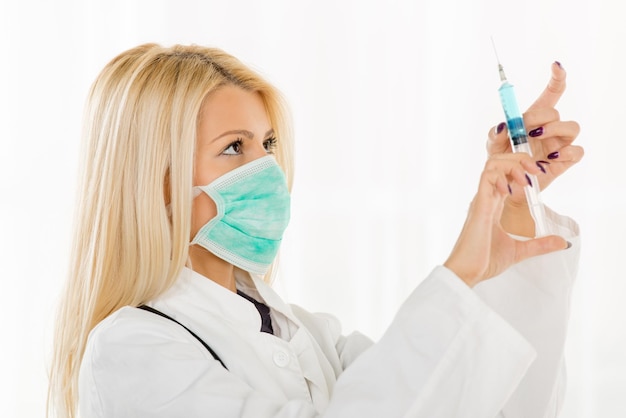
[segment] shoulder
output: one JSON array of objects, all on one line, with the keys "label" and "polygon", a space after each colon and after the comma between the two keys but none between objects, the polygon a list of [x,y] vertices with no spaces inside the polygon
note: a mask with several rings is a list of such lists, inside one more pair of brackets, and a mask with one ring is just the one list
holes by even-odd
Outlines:
[{"label": "shoulder", "polygon": [[[198,341],[179,325],[165,318],[133,307],[124,307],[112,314],[96,326],[90,334],[81,364],[79,375],[79,401],[81,410],[91,411],[96,410],[104,411],[104,416],[124,415],[124,408],[136,407],[141,404],[156,404],[160,396],[167,398],[169,392],[179,393],[189,386],[189,382],[210,371],[217,374],[222,367]],[[95,412],[92,416],[101,416]]]},{"label": "shoulder", "polygon": [[191,334],[178,324],[150,312],[131,307],[124,307],[110,315],[98,324],[90,333],[82,361],[81,374],[87,369],[96,378],[106,379],[117,375],[140,374],[159,364],[159,367],[168,367],[168,361],[173,359],[206,362],[207,358],[212,359],[209,354]]},{"label": "shoulder", "polygon": [[126,350],[132,347],[151,346],[158,344],[172,343],[192,346],[202,353],[201,346],[195,347],[197,342],[193,336],[180,325],[168,319],[144,310],[128,306],[122,308],[110,315],[98,324],[91,332],[89,336],[87,346],[95,348],[100,352],[104,349],[109,350],[122,349]]}]

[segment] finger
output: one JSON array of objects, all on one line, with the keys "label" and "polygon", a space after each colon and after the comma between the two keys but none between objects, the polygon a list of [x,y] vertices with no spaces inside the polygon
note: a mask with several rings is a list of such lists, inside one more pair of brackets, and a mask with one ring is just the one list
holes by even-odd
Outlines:
[{"label": "finger", "polygon": [[538,127],[528,127],[528,131],[530,137],[545,139],[550,138],[557,138],[562,139],[570,143],[577,137],[580,132],[580,125],[574,121],[569,121],[563,122],[559,121],[537,126]]},{"label": "finger", "polygon": [[[515,154],[498,154],[489,159],[485,166],[485,171],[493,171],[501,173],[508,179],[522,187],[526,186],[530,183],[527,173],[534,174],[538,174],[542,171],[533,159],[532,160],[526,153],[519,153]],[[509,191],[507,186],[507,191]]]},{"label": "finger", "polygon": [[[499,217],[498,213],[501,209],[505,198],[509,195],[509,187],[507,177],[500,170],[485,170],[481,175],[478,191],[476,197],[472,203],[472,213],[477,217],[473,218],[485,229],[488,225],[492,225]],[[481,221],[476,220],[481,219]]]},{"label": "finger", "polygon": [[569,248],[571,244],[563,238],[555,235],[548,236],[526,241],[517,241],[516,246],[516,262],[519,262],[528,258],[540,255],[547,254],[552,252]]},{"label": "finger", "polygon": [[508,132],[505,121],[491,128],[488,134],[488,139],[486,144],[486,148],[489,155],[510,152],[510,144],[508,138]]},{"label": "finger", "polygon": [[566,88],[566,72],[558,61],[555,61],[551,67],[551,78],[546,88],[535,102],[531,105],[530,109],[537,108],[544,108],[555,107]]},{"label": "finger", "polygon": [[523,116],[524,122],[525,127],[529,130],[533,128],[545,125],[552,122],[559,121],[560,119],[560,114],[557,109],[551,108],[536,108],[534,109],[530,109],[525,112]]},{"label": "finger", "polygon": [[[522,170],[522,172],[527,171],[532,174],[538,174],[541,170],[537,167],[536,162],[529,154],[521,152],[517,153],[509,153],[495,154],[486,162],[486,167],[492,169],[497,169],[502,162],[507,165],[511,164],[513,168],[518,168]],[[507,170],[506,166],[502,166],[503,171]]]},{"label": "finger", "polygon": [[566,146],[554,151],[547,154],[546,157],[548,161],[552,164],[557,163],[576,163],[580,161],[584,156],[584,148],[580,146],[570,145],[571,146]]},{"label": "finger", "polygon": [[511,191],[509,183],[507,180],[506,176],[502,175],[499,175],[495,183],[495,187],[500,196],[505,196],[512,192]]},{"label": "finger", "polygon": [[500,122],[499,124],[493,127],[489,130],[488,137],[490,139],[494,139],[497,137],[506,137],[507,135],[507,126],[505,122]]}]

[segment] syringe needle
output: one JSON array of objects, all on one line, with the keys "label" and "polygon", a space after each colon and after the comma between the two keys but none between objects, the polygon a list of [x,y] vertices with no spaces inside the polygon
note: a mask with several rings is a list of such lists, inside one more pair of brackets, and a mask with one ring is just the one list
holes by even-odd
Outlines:
[{"label": "syringe needle", "polygon": [[492,34],[490,37],[492,45],[494,52],[495,55],[498,63],[499,66],[500,64],[499,57],[497,51],[494,39]]},{"label": "syringe needle", "polygon": [[504,72],[503,67],[500,62],[495,43],[493,36],[490,36],[493,48],[498,64],[498,69],[501,81],[506,81],[506,76]]}]

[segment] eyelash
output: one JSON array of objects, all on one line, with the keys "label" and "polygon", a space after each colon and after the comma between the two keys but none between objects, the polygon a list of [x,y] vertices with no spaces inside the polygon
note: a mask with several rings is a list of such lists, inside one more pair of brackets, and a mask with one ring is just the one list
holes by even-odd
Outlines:
[{"label": "eyelash", "polygon": [[263,144],[268,154],[273,154],[275,151],[277,147],[277,142],[278,142],[276,137],[271,137],[267,139],[266,139]]},{"label": "eyelash", "polygon": [[[222,154],[227,155],[239,155],[241,152],[241,146],[243,145],[243,141],[240,137],[238,139],[228,145],[222,152]],[[232,150],[235,152],[228,152],[228,150],[236,146],[239,147],[239,151]]]},{"label": "eyelash", "polygon": [[[243,144],[243,140],[241,138],[237,138],[237,140],[229,144],[222,152],[222,154],[231,156],[233,155],[237,155],[241,154],[241,148]],[[270,137],[263,142],[263,146],[268,154],[273,154],[277,147],[277,141],[276,137]],[[228,152],[229,148],[230,149],[234,147],[238,147],[240,149],[237,151],[233,150],[233,152]]]}]

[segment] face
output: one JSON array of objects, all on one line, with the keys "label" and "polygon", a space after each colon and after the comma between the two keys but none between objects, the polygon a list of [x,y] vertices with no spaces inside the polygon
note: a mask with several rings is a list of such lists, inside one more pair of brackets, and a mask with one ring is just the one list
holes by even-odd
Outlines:
[{"label": "face", "polygon": [[[226,85],[211,93],[207,98],[200,112],[194,168],[194,186],[206,185],[229,171],[273,152],[276,145],[276,139],[260,95],[255,92],[246,91],[238,87]],[[193,202],[191,239],[195,236],[198,230],[211,219],[217,215],[217,210],[211,198],[202,192]]]}]

